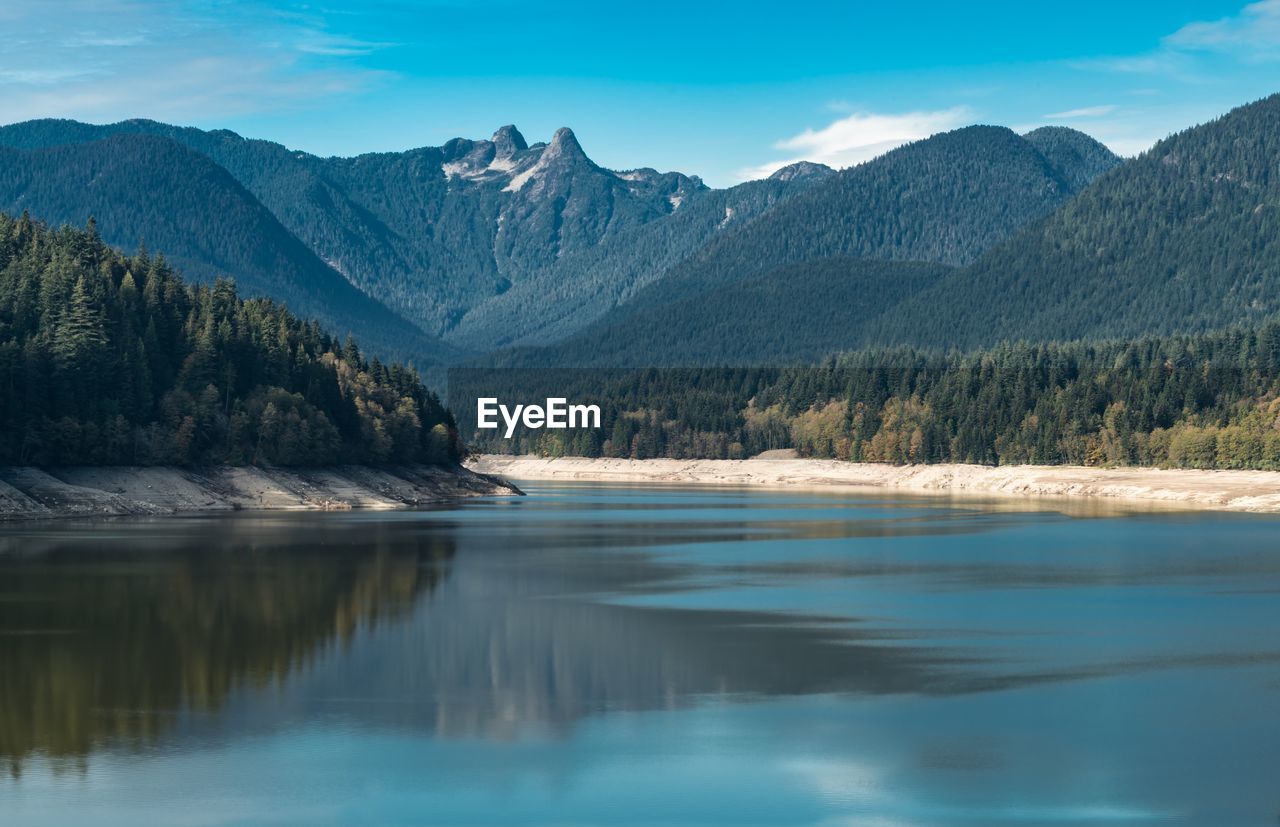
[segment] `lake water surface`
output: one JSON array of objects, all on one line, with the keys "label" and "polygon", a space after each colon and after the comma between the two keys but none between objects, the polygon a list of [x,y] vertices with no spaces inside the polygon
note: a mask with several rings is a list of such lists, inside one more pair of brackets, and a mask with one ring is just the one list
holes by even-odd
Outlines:
[{"label": "lake water surface", "polygon": [[1122,824],[1272,825],[1280,824],[1280,518],[1205,513],[1083,516],[941,500],[727,490],[528,484],[529,496],[420,512],[233,516],[6,527],[0,542],[0,825],[1005,825]]}]

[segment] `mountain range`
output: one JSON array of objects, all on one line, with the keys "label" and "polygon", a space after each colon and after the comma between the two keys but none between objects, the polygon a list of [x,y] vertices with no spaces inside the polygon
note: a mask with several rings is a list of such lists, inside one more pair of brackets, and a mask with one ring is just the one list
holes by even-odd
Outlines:
[{"label": "mountain range", "polygon": [[[820,331],[830,342],[829,353],[860,343],[864,324],[925,286],[919,280],[922,272],[939,276],[943,269],[903,266],[897,288],[890,261],[963,266],[1068,201],[1087,183],[1121,162],[1110,151],[1087,135],[1068,129],[1044,129],[1021,136],[1004,127],[976,126],[945,133],[896,149],[872,161],[835,174],[756,219],[710,241],[657,282],[576,335],[541,351],[503,354],[501,361],[519,363],[630,365],[716,361],[785,361],[813,351],[813,337],[802,333],[788,339],[785,347],[766,345],[754,332],[777,322],[768,317],[783,310],[795,317],[825,318],[842,307],[848,314]],[[741,306],[738,292],[747,282],[773,296],[773,302]],[[831,279],[838,269],[854,280],[846,284]],[[673,310],[681,336],[669,336]],[[861,285],[858,274],[866,273],[870,281]]]},{"label": "mountain range", "polygon": [[[42,151],[108,145],[89,154],[137,152],[137,163],[153,164],[158,142],[174,143],[165,171],[172,182],[140,181],[134,192],[117,194],[135,200],[165,198],[187,178],[191,197],[211,203],[211,210],[164,216],[117,216],[75,182],[96,174],[92,162],[80,163],[68,153],[61,158],[63,180],[36,188],[20,176],[7,176],[0,188],[0,210],[21,210],[52,222],[82,223],[92,213],[107,240],[132,245],[140,238],[164,240],[170,253],[200,277],[231,262],[229,250],[211,256],[201,241],[182,241],[183,225],[212,225],[223,218],[212,206],[221,195],[200,193],[207,163],[221,168],[305,248],[302,258],[320,259],[330,270],[431,337],[459,342],[460,349],[482,351],[504,344],[548,340],[590,321],[726,227],[748,220],[831,171],[810,164],[780,171],[773,179],[723,191],[710,190],[698,178],[646,169],[612,172],[593,164],[568,128],[557,131],[549,143],[528,144],[514,125],[500,128],[490,140],[453,139],[443,146],[346,158],[322,158],[221,130],[212,132],[138,120],[102,126],[45,119],[0,128],[0,145],[14,150],[11,167],[38,166]],[[333,320],[309,305],[298,310]],[[246,274],[246,288],[262,287]],[[435,350],[448,355],[449,346],[437,343]],[[264,291],[289,300],[288,292]]]},{"label": "mountain range", "polygon": [[1235,325],[1255,326],[1280,314],[1280,95],[1275,95],[1165,139],[1145,153],[1106,174],[1058,210],[980,257],[972,266],[952,274],[885,313],[866,335],[870,341],[970,348],[1018,338],[1042,341],[1138,337],[1143,335],[1205,332]]},{"label": "mountain range", "polygon": [[142,243],[162,252],[189,277],[208,282],[221,275],[232,275],[246,294],[272,297],[342,333],[357,331],[370,348],[388,358],[413,358],[426,362],[458,357],[458,351],[426,333],[350,283],[283,226],[272,213],[223,168],[204,155],[168,139],[151,136],[117,135],[86,143],[56,145],[24,151],[0,147],[0,209],[15,214],[24,211],[49,223],[83,226],[91,216],[105,241],[131,250]]},{"label": "mountain range", "polygon": [[1280,313],[1280,138],[1280,97],[1273,96],[1171,137],[1138,158],[1124,162],[1083,132],[1052,126],[1021,135],[1003,127],[975,126],[936,135],[843,171],[804,162],[729,189],[711,189],[694,176],[644,168],[613,172],[593,163],[568,128],[546,142],[529,144],[513,125],[484,140],[454,139],[441,147],[327,159],[224,131],[205,131],[138,120],[103,126],[45,119],[0,128],[0,211],[25,211],[48,222],[82,224],[92,214],[105,241],[128,248],[144,240],[197,280],[232,274],[245,292],[275,297],[340,334],[357,333],[370,351],[427,364],[475,359],[503,365],[768,363],[818,359],[835,351],[874,345],[972,348],[1012,339],[1043,341],[1199,331],[1264,320]]},{"label": "mountain range", "polygon": [[[869,258],[895,258],[887,249],[859,248],[854,231],[833,235],[854,256],[841,262],[821,256],[832,251],[820,228],[825,204],[806,209],[817,188],[709,245],[652,288],[576,334],[550,346],[510,350],[491,356],[488,365],[642,365],[731,363],[780,364],[822,356],[814,350],[820,339],[830,343],[825,353],[881,346],[976,349],[1008,341],[1044,342],[1130,338],[1152,334],[1195,333],[1264,323],[1280,313],[1280,98],[1271,96],[1169,137],[1135,159],[1122,163],[1079,133],[1057,128],[1023,135],[1058,172],[1062,184],[1091,182],[1006,235],[946,257],[946,234],[965,202],[966,188],[983,180],[966,170],[948,191],[948,169],[930,171],[929,186],[939,194],[939,221],[917,239],[899,230],[890,237],[910,250],[906,257],[961,265],[923,275],[915,269],[894,280],[890,263],[870,267]],[[968,158],[991,157],[977,137],[989,128],[977,127],[937,136],[839,174],[847,181],[885,168],[897,155],[907,158],[969,135]],[[831,319],[834,304],[842,314],[820,334],[811,328],[781,332],[796,319]],[[930,213],[916,204],[871,225],[880,229],[908,217],[918,222]],[[828,220],[847,221],[857,207],[832,208]],[[742,303],[747,294],[767,295],[770,300]],[[833,275],[843,269],[853,281],[846,284]],[[906,177],[900,172],[887,178],[899,186]],[[978,238],[975,225],[962,238]]]}]

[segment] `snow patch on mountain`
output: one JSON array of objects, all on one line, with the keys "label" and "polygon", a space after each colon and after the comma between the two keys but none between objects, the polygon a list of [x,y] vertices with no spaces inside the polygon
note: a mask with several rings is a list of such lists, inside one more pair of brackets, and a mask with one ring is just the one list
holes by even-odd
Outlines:
[{"label": "snow patch on mountain", "polygon": [[477,168],[463,160],[443,163],[441,167],[442,171],[447,178],[462,178],[466,180],[480,181],[510,174],[517,166],[515,160],[509,157],[496,157],[486,166]]},{"label": "snow patch on mountain", "polygon": [[486,172],[497,173],[508,173],[516,168],[516,163],[512,157],[496,157],[489,165],[486,169]]},{"label": "snow patch on mountain", "polygon": [[538,173],[545,169],[547,160],[545,151],[542,157],[539,157],[538,161],[512,177],[510,181],[503,189],[504,192],[518,192]]}]

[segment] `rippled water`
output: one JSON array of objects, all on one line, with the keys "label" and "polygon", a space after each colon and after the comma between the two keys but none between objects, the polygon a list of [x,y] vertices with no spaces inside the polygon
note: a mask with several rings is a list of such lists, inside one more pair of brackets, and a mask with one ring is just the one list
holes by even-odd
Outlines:
[{"label": "rippled water", "polygon": [[1280,519],[1245,515],[1173,514],[1072,516],[972,502],[696,489],[529,485],[530,496],[425,512],[192,518],[0,529],[0,807],[0,824],[873,825],[1181,823],[1215,825],[1280,824]]}]

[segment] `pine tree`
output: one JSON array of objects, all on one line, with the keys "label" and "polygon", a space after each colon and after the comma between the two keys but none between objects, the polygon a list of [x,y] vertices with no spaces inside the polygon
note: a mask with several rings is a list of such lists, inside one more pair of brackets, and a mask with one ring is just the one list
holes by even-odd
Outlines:
[{"label": "pine tree", "polygon": [[53,352],[62,369],[75,372],[92,368],[94,359],[107,344],[102,313],[89,290],[85,279],[82,275],[75,281],[67,308],[61,315],[55,331]]}]

